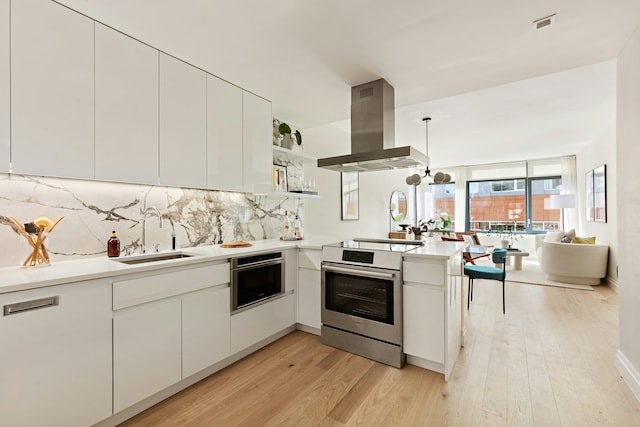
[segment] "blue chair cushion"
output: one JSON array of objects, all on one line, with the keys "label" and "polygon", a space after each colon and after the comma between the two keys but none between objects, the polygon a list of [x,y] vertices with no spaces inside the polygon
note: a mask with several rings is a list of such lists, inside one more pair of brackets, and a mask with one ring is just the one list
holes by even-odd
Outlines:
[{"label": "blue chair cushion", "polygon": [[464,274],[474,279],[482,279],[503,280],[505,274],[503,270],[504,269],[481,265],[476,265],[466,264],[464,267]]}]

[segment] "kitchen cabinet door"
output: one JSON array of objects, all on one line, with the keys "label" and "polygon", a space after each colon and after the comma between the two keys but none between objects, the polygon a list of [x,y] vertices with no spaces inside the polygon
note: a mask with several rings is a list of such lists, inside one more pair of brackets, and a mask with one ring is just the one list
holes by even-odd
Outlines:
[{"label": "kitchen cabinet door", "polygon": [[96,22],[95,32],[95,178],[101,180],[151,184],[158,184],[158,60],[159,52],[148,46],[119,32]]},{"label": "kitchen cabinet door", "polygon": [[10,65],[10,51],[9,47],[10,33],[10,0],[0,0],[0,172],[8,172],[10,164]]},{"label": "kitchen cabinet door", "polygon": [[159,166],[160,184],[171,186],[198,188],[207,188],[206,107],[206,72],[165,54],[160,53],[159,86]]},{"label": "kitchen cabinet door", "polygon": [[243,191],[243,156],[242,89],[207,73],[207,187],[211,189],[233,191]]},{"label": "kitchen cabinet door", "polygon": [[318,270],[314,270],[303,268],[298,269],[298,308],[297,323],[315,328],[319,330],[321,326],[321,272]]},{"label": "kitchen cabinet door", "polygon": [[251,346],[295,324],[295,300],[293,294],[289,294],[282,297],[235,314],[231,316],[231,354],[234,354]]},{"label": "kitchen cabinet door", "polygon": [[251,93],[243,91],[243,171],[244,191],[258,193],[271,193],[272,162],[273,161],[272,146],[272,115],[270,102]]},{"label": "kitchen cabinet door", "polygon": [[230,290],[228,286],[223,288],[211,288],[185,295],[182,299],[182,377],[186,378],[216,363],[230,355]]},{"label": "kitchen cabinet door", "polygon": [[11,3],[11,99],[12,167],[14,173],[94,179],[94,21],[50,0],[19,0]]},{"label": "kitchen cabinet door", "polygon": [[[110,284],[108,280],[102,279],[10,293],[0,295],[0,304],[5,310],[13,304],[27,302],[41,308],[0,315],[0,376],[2,383],[0,390],[0,424],[4,426],[87,426],[92,425],[112,415],[112,321]],[[57,305],[45,305],[52,302],[52,297],[57,297]]]},{"label": "kitchen cabinet door", "polygon": [[404,284],[403,289],[403,349],[406,354],[441,364],[445,362],[445,313],[444,288],[419,284]]},{"label": "kitchen cabinet door", "polygon": [[115,312],[113,320],[113,392],[114,414],[180,381],[181,377],[181,299],[170,299],[142,305]]}]

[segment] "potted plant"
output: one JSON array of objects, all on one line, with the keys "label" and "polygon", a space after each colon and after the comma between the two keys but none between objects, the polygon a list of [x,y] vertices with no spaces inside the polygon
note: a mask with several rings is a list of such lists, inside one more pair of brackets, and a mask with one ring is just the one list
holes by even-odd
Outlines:
[{"label": "potted plant", "polygon": [[279,133],[283,136],[282,147],[289,149],[291,149],[293,145],[293,140],[291,134],[292,131],[290,126],[287,123],[283,122],[278,126]]},{"label": "potted plant", "polygon": [[515,241],[519,240],[522,236],[517,232],[523,230],[523,227],[517,224],[516,221],[509,221],[498,224],[492,225],[490,232],[495,233],[501,239],[501,243],[502,247],[507,249],[512,248]]},{"label": "potted plant", "polygon": [[439,217],[430,219],[426,221],[423,220],[425,225],[426,229],[430,236],[435,233],[439,233],[447,235],[450,233],[449,227],[452,223],[452,219],[450,215],[446,212],[442,212]]}]

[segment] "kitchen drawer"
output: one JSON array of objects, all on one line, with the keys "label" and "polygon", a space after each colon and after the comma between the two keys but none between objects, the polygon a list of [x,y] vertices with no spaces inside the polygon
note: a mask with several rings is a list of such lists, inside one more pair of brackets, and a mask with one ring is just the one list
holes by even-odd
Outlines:
[{"label": "kitchen drawer", "polygon": [[125,280],[113,281],[113,309],[116,310],[165,298],[190,292],[230,282],[230,265],[227,261],[219,264],[196,267],[188,267],[172,269],[161,273],[154,272],[144,276],[139,276]]},{"label": "kitchen drawer", "polygon": [[403,261],[403,282],[409,282],[445,286],[445,261],[431,262],[426,261],[422,262],[413,262]]},{"label": "kitchen drawer", "polygon": [[321,251],[312,249],[301,249],[298,253],[298,268],[304,268],[317,270],[321,270]]}]

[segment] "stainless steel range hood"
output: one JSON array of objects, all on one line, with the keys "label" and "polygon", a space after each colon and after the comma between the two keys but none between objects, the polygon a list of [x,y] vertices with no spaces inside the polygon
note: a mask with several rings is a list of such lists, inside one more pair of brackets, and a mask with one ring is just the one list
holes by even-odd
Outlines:
[{"label": "stainless steel range hood", "polygon": [[429,157],[411,146],[395,147],[395,119],[394,90],[392,86],[382,78],[375,81],[352,87],[351,122],[351,154],[333,157],[318,159],[317,166],[323,168],[343,172],[357,172],[372,171],[429,166]]}]

